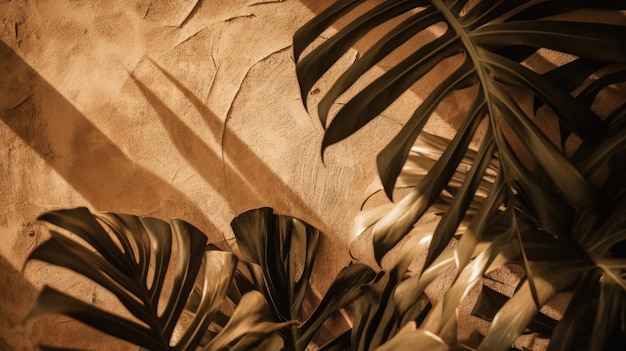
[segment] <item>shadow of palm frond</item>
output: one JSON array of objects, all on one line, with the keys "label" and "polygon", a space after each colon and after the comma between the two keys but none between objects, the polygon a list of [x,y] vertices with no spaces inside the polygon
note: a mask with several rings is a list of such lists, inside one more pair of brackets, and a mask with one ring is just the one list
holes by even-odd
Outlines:
[{"label": "shadow of palm frond", "polygon": [[[188,196],[153,172],[139,165],[127,155],[49,83],[4,43],[0,41],[0,82],[0,100],[4,105],[0,111],[0,120],[35,152],[97,211],[114,210],[120,212],[130,212],[145,215],[161,215],[184,218],[200,228],[214,240],[222,238],[222,234],[213,223]],[[17,164],[27,172],[26,165]],[[42,188],[56,186],[43,184]]]}]

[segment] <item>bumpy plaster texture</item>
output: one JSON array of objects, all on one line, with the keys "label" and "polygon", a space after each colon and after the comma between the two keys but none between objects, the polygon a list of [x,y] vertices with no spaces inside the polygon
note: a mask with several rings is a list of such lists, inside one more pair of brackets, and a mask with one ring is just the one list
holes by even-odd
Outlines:
[{"label": "bumpy plaster texture", "polygon": [[[21,272],[27,254],[46,237],[45,230],[33,220],[44,211],[85,205],[95,211],[111,211],[163,218],[183,218],[200,228],[212,241],[230,245],[233,237],[229,224],[234,216],[253,207],[272,206],[277,212],[299,217],[323,230],[323,236],[314,287],[323,292],[336,272],[349,262],[350,230],[368,184],[375,178],[374,156],[399,128],[403,107],[401,101],[355,136],[327,149],[323,163],[319,152],[323,132],[319,122],[303,108],[296,80],[291,45],[293,32],[331,1],[261,0],[45,1],[0,0],[0,241],[0,350],[32,350],[37,342],[57,343],[69,347],[88,347],[93,350],[134,350],[133,346],[114,341],[64,317],[52,316],[21,323],[43,283],[61,287],[95,305],[116,307],[114,298],[98,287],[64,271],[34,262]],[[371,249],[363,239],[351,246],[353,256],[371,263]],[[427,127],[443,135],[452,132],[455,125],[449,117]],[[348,64],[358,55],[358,46],[341,60],[340,66]],[[323,91],[332,75],[318,83]],[[454,116],[454,106],[443,107]],[[409,99],[420,98],[411,91]]]}]

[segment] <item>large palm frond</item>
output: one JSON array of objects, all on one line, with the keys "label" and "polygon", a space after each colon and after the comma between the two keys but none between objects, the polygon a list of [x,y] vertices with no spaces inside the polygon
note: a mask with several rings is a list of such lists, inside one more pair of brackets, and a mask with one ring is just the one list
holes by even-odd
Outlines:
[{"label": "large palm frond", "polygon": [[[551,349],[567,349],[583,328],[579,322],[586,316],[595,316],[594,345],[607,345],[608,335],[600,329],[624,319],[624,259],[616,259],[610,248],[624,241],[623,220],[623,181],[607,178],[607,174],[623,173],[625,101],[611,101],[613,111],[599,116],[593,106],[601,92],[611,85],[626,82],[626,26],[577,20],[582,10],[594,12],[601,22],[613,15],[623,25],[625,4],[617,1],[445,1],[382,1],[360,15],[350,12],[366,1],[348,0],[335,3],[300,29],[294,37],[294,53],[303,101],[314,84],[347,50],[368,33],[382,30],[382,36],[351,65],[322,97],[318,105],[319,118],[326,129],[321,150],[353,134],[377,116],[428,73],[454,61],[459,64],[445,72],[435,87],[427,94],[395,138],[379,153],[377,161],[382,188],[391,199],[394,187],[405,187],[411,190],[399,202],[364,211],[357,220],[357,235],[372,225],[375,257],[378,261],[406,235],[421,232],[416,249],[428,245],[428,253],[422,272],[396,284],[394,296],[402,323],[393,330],[415,320],[417,314],[411,312],[436,269],[449,259],[458,267],[455,280],[440,302],[434,306],[421,327],[443,337],[445,343],[454,343],[457,305],[488,271],[510,262],[523,264],[526,273],[525,282],[496,315],[491,330],[480,349],[505,349],[524,330],[540,307],[557,292],[577,285],[576,298],[601,296],[597,304],[571,305],[554,333]],[[422,131],[436,109],[459,92],[474,94],[463,110],[464,118],[454,137],[447,140]],[[358,83],[373,67],[415,36],[433,29],[434,40],[411,48],[411,52],[370,83]],[[561,142],[551,141],[535,123],[537,109],[549,110],[559,121]],[[304,51],[325,30],[344,17],[349,23],[308,53]],[[532,66],[545,51],[560,53],[563,63],[548,69]],[[571,163],[560,149],[573,134],[583,140]],[[440,216],[427,230],[416,222],[428,211]],[[452,259],[441,254],[454,235],[461,235]],[[521,160],[520,144],[536,163],[536,168]],[[484,137],[476,138],[480,123],[488,125]],[[480,139],[479,149],[469,149],[472,140]],[[347,91],[347,103],[337,103]],[[394,28],[381,25],[396,20]],[[530,105],[524,99],[524,94],[532,96]],[[608,200],[612,207],[597,205]],[[330,113],[332,105],[337,105],[337,113]]]},{"label": "large palm frond", "polygon": [[[320,233],[318,229],[303,221],[293,217],[274,214],[272,208],[261,208],[242,213],[231,222],[242,257],[246,261],[253,264],[239,270],[237,281],[242,291],[249,289],[256,289],[264,293],[271,306],[277,321],[303,320],[303,324],[279,331],[285,340],[285,349],[290,350],[301,351],[305,350],[321,326],[331,315],[347,306],[361,295],[361,286],[370,282],[375,274],[371,268],[362,264],[352,264],[341,270],[316,307],[309,315],[305,316],[302,308],[309,286]],[[335,333],[326,347],[348,347],[350,339],[345,337],[350,330]]]},{"label": "large palm frond", "polygon": [[[338,1],[300,29],[294,36],[294,54],[297,60],[297,71],[303,98],[328,68],[359,39],[388,21],[404,16],[395,27],[387,31],[340,76],[318,104],[319,115],[323,124],[330,120],[322,144],[324,148],[351,135],[381,113],[417,81],[448,58],[457,57],[458,65],[445,73],[442,79],[417,107],[414,113],[396,136],[379,154],[377,159],[379,174],[385,191],[389,198],[411,148],[435,109],[454,92],[471,87],[474,95],[465,109],[465,118],[456,135],[424,177],[389,215],[377,222],[373,234],[376,258],[380,260],[410,229],[438,198],[453,176],[481,122],[487,120],[488,130],[467,182],[453,198],[454,213],[444,215],[438,234],[434,236],[427,264],[431,263],[452,236],[480,183],[485,167],[497,159],[498,172],[501,179],[489,191],[500,194],[483,213],[493,213],[501,204],[506,207],[515,236],[519,238],[515,208],[521,207],[550,231],[564,230],[558,219],[565,217],[569,207],[588,207],[593,203],[593,190],[577,169],[533,122],[533,108],[527,109],[509,87],[521,87],[550,108],[563,126],[564,136],[571,132],[593,146],[607,131],[607,126],[590,106],[598,91],[610,84],[624,80],[623,70],[618,69],[607,78],[599,79],[576,97],[569,93],[584,86],[585,81],[599,71],[626,62],[626,28],[618,25],[557,19],[584,8],[607,10],[626,8],[621,2],[563,1],[419,1],[415,0],[385,1],[353,19],[330,38],[305,55],[304,51],[320,34],[338,19],[350,16],[350,10],[366,2],[359,0]],[[330,106],[369,70],[412,37],[441,23],[445,24],[445,30],[428,43],[413,48],[411,53],[357,93],[329,119]],[[570,62],[556,67],[544,74],[532,68],[529,58],[538,55],[541,48],[570,55]],[[539,169],[531,174],[510,145],[517,138],[537,162]]]},{"label": "large palm frond", "polygon": [[[50,238],[31,253],[28,260],[38,260],[69,269],[90,279],[110,291],[137,320],[128,319],[94,306],[50,287],[44,287],[27,318],[31,318],[46,313],[58,313],[67,315],[99,330],[150,350],[194,350],[249,349],[260,343],[264,337],[296,322],[292,321],[275,322],[265,298],[259,292],[253,291],[235,300],[238,305],[230,317],[219,311],[232,285],[238,264],[238,258],[231,253],[218,250],[205,250],[207,237],[188,222],[174,219],[171,224],[157,219],[110,213],[94,215],[84,208],[46,212],[38,218],[74,234],[89,245],[83,244],[52,229]],[[192,315],[187,323],[182,324],[184,308],[188,308],[196,280],[201,284],[199,299],[190,311]],[[212,323],[219,333],[207,333]],[[197,277],[203,270],[204,276]]]}]

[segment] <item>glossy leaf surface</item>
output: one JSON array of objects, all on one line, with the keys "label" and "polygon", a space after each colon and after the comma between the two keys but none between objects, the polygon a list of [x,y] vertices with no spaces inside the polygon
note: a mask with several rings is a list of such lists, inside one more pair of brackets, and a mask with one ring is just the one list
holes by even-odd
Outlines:
[{"label": "glossy leaf surface", "polygon": [[[39,260],[72,270],[92,280],[113,293],[136,320],[125,318],[86,303],[65,293],[45,286],[27,318],[32,318],[45,313],[57,313],[64,314],[111,335],[151,350],[193,350],[200,346],[211,322],[221,318],[220,306],[226,298],[238,264],[238,258],[231,253],[215,250],[205,250],[206,236],[190,224],[181,220],[172,220],[171,225],[158,219],[111,213],[94,215],[84,208],[47,212],[38,218],[71,232],[90,245],[85,245],[51,229],[51,238],[31,252],[28,260]],[[246,339],[246,345],[252,346],[264,336],[271,334],[286,325],[274,323],[265,311],[267,304],[263,297],[257,298],[254,303],[238,306],[233,316],[243,314],[262,323],[255,330],[256,339]],[[183,308],[193,306],[188,304],[197,280],[201,282],[198,300],[191,309],[192,317],[178,336],[174,332],[181,320]],[[241,342],[242,334],[218,334],[218,339],[212,343],[220,345],[218,341]],[[247,330],[244,321],[231,317],[228,326],[240,330]],[[206,350],[217,350],[211,346]]]}]

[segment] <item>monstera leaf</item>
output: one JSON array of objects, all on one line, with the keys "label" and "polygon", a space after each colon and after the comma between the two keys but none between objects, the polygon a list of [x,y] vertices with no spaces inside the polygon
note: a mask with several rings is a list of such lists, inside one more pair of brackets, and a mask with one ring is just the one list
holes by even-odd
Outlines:
[{"label": "monstera leaf", "polygon": [[[472,165],[472,175],[453,198],[454,215],[446,213],[430,250],[427,265],[431,263],[447,242],[462,220],[480,183],[485,165],[496,161],[498,174],[502,179],[489,189],[489,193],[498,193],[497,200],[484,203],[492,206],[482,214],[492,213],[502,205],[506,208],[515,236],[521,239],[514,208],[521,207],[551,232],[568,228],[557,220],[565,217],[569,207],[590,207],[594,200],[593,191],[578,169],[571,164],[558,148],[534,123],[533,107],[525,106],[523,96],[530,95],[551,111],[560,121],[563,135],[573,133],[590,145],[596,144],[610,127],[590,108],[599,91],[611,84],[625,81],[622,64],[626,61],[626,27],[612,24],[574,21],[572,14],[581,9],[609,10],[626,8],[623,2],[563,1],[505,1],[389,0],[355,13],[353,9],[367,6],[368,2],[361,0],[348,0],[337,2],[297,31],[294,37],[294,52],[301,91],[304,99],[315,83],[345,52],[369,32],[382,34],[334,83],[317,106],[323,126],[329,122],[322,145],[322,149],[351,135],[381,113],[416,82],[445,63],[458,62],[456,66],[439,74],[442,78],[416,107],[415,111],[397,135],[378,155],[378,169],[384,190],[390,198],[398,177],[417,138],[436,108],[455,96],[454,92],[473,93],[471,101],[461,108],[465,117],[456,134],[427,173],[398,204],[396,208],[376,223],[373,232],[376,259],[380,260],[410,229],[413,224],[435,203],[454,175],[481,123],[487,123],[487,134],[483,137],[479,155]],[[357,80],[383,59],[414,37],[428,32],[435,38],[422,45],[413,45],[408,55],[398,60],[381,75],[360,87]],[[532,66],[546,50],[562,53],[565,63],[548,70]],[[341,18],[349,22],[327,40],[306,54],[305,50],[323,32]],[[514,139],[518,139],[539,167],[531,173],[511,146]],[[358,90],[330,116],[331,107],[343,93],[353,86]],[[617,16],[624,16],[622,12],[611,12]],[[596,18],[608,18],[596,13]]]},{"label": "monstera leaf", "polygon": [[[84,208],[47,212],[38,218],[74,234],[88,244],[80,243],[54,230],[50,230],[51,238],[36,248],[29,256],[29,260],[38,260],[69,269],[92,280],[113,293],[137,321],[128,319],[98,308],[50,287],[44,287],[27,318],[31,318],[46,313],[64,314],[106,333],[150,350],[192,350],[250,349],[276,330],[292,325],[294,321],[274,322],[268,305],[262,294],[253,290],[242,297],[234,313],[222,324],[217,316],[223,315],[219,310],[232,284],[238,264],[238,258],[231,253],[214,250],[205,250],[207,237],[190,224],[181,220],[172,220],[171,225],[158,219],[111,213],[94,215]],[[181,317],[197,279],[201,284],[200,300],[190,312],[193,317],[181,328]],[[205,345],[201,343],[212,322],[220,332],[210,336]],[[170,282],[165,279],[169,270],[174,281]],[[202,270],[203,276],[197,277]]]},{"label": "monstera leaf", "polygon": [[[236,237],[242,259],[256,265],[244,267],[240,271],[240,275],[237,279],[241,291],[248,289],[257,289],[263,292],[273,309],[275,318],[279,321],[302,320],[302,324],[279,331],[285,342],[285,349],[290,350],[305,350],[322,324],[333,314],[347,306],[361,295],[361,287],[371,281],[376,273],[369,267],[361,264],[352,264],[343,269],[337,276],[315,309],[305,318],[302,308],[309,286],[320,233],[318,229],[299,219],[288,216],[274,214],[272,208],[262,208],[248,211],[235,218],[231,224]],[[340,332],[322,349],[339,349],[349,346],[350,339],[345,337],[346,333]]]},{"label": "monstera leaf", "polygon": [[[370,122],[428,74],[439,77],[427,94],[420,95],[413,114],[378,156],[377,163],[381,184],[368,189],[367,197],[382,189],[391,200],[394,188],[406,188],[399,202],[363,211],[355,224],[357,235],[371,227],[375,257],[379,261],[406,236],[420,238],[415,245],[427,253],[422,271],[398,283],[393,294],[372,295],[396,298],[396,311],[402,320],[393,331],[414,320],[418,314],[412,311],[435,270],[451,260],[457,269],[453,284],[424,320],[423,327],[435,333],[450,345],[455,342],[456,314],[459,303],[486,272],[509,263],[523,264],[526,275],[518,292],[496,313],[490,331],[479,348],[487,350],[505,350],[527,326],[540,307],[557,292],[574,288],[576,301],[586,299],[587,303],[571,304],[554,331],[550,348],[557,350],[573,349],[585,334],[584,344],[591,349],[608,345],[624,332],[624,257],[616,257],[617,247],[624,247],[624,172],[626,102],[620,89],[626,81],[626,35],[624,2],[492,0],[462,1],[434,0],[391,0],[373,3],[362,0],[338,1],[305,25],[294,35],[294,54],[303,103],[318,80],[353,46],[363,45],[367,47],[322,96],[317,108],[322,125],[326,128],[321,150],[350,136]],[[426,133],[423,128],[435,112],[449,102],[464,117],[455,135],[448,139]],[[547,116],[558,120],[558,133],[541,130],[536,121]],[[439,216],[426,230],[419,221],[426,212]],[[444,251],[454,236],[459,239],[450,259]],[[561,148],[568,143],[574,151],[571,161]],[[580,321],[589,316],[596,318],[592,329]],[[374,67],[382,61],[382,74],[375,76]],[[559,59],[554,63],[544,60],[547,53]],[[359,39],[376,38],[369,47]],[[617,90],[614,100],[601,95]],[[321,44],[315,44],[320,34],[326,33]],[[338,23],[335,33],[326,30]],[[548,138],[557,133],[562,140]],[[458,96],[471,97],[464,100],[455,100]]]}]

